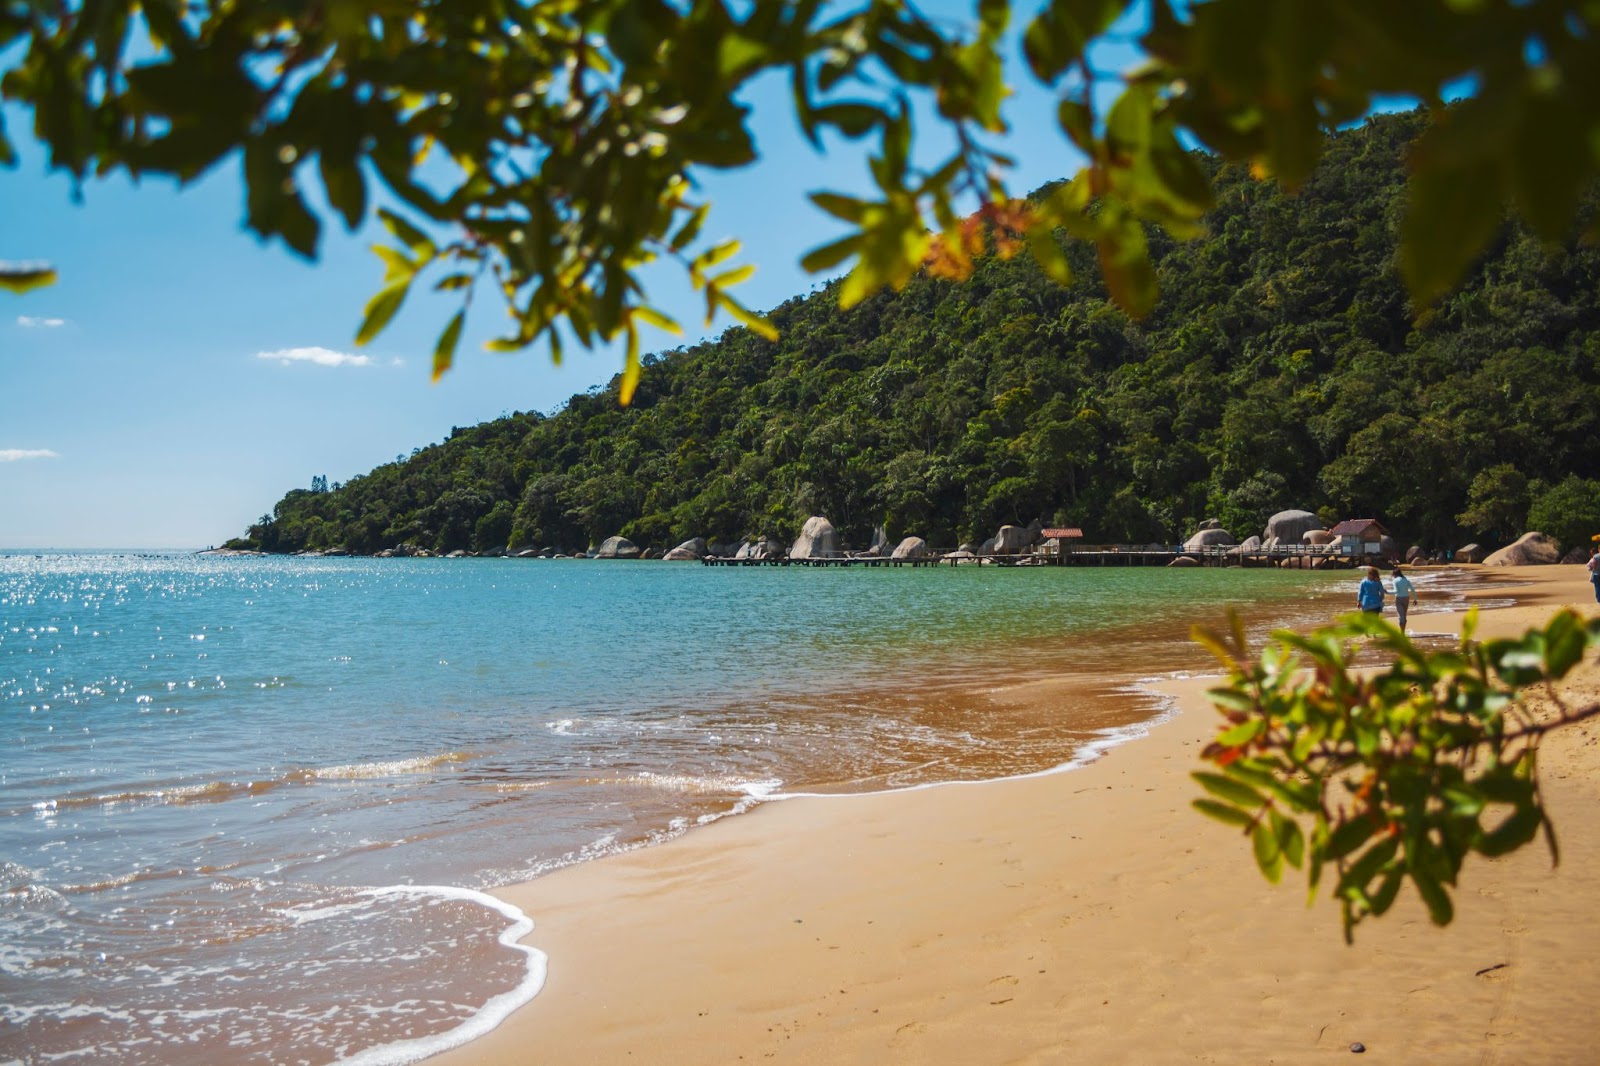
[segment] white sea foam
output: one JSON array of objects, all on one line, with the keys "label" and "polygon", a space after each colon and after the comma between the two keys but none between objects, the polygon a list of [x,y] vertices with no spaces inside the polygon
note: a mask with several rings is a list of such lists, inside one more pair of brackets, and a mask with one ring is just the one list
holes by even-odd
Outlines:
[{"label": "white sea foam", "polygon": [[376,897],[395,895],[422,895],[473,902],[499,913],[511,922],[497,939],[498,944],[526,955],[526,974],[515,988],[490,998],[465,1022],[450,1030],[429,1036],[398,1041],[364,1050],[349,1056],[340,1056],[336,1061],[357,1066],[403,1066],[459,1046],[490,1032],[517,1008],[530,1001],[542,989],[547,973],[548,957],[544,952],[518,942],[535,928],[533,921],[518,907],[485,893],[452,886],[425,886],[395,885],[365,890],[364,894]]}]

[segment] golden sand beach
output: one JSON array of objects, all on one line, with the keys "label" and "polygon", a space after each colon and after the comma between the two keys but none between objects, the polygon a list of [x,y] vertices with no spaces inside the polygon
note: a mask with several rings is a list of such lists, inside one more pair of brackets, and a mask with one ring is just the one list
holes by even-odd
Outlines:
[{"label": "golden sand beach", "polygon": [[[577,866],[500,892],[538,923],[528,940],[551,956],[544,991],[488,1036],[434,1060],[443,1063],[706,1064],[729,1063],[1300,1063],[1347,1057],[1359,1042],[1368,1061],[1416,1063],[1593,1063],[1600,1060],[1591,1006],[1600,999],[1600,726],[1582,722],[1547,738],[1540,766],[1563,857],[1556,869],[1541,845],[1498,860],[1468,858],[1451,927],[1435,928],[1413,894],[1343,942],[1337,906],[1322,895],[1308,909],[1304,880],[1263,881],[1241,836],[1191,810],[1197,754],[1215,728],[1202,679],[1168,683],[1176,713],[1083,769],[1048,776],[899,793],[777,802],[652,848]],[[1579,566],[1500,571],[1518,605],[1484,613],[1481,636],[1516,633],[1567,604],[1594,613],[1594,594]],[[1566,685],[1584,704],[1600,700],[1600,668],[1589,662]],[[1415,632],[1456,632],[1461,614],[1414,615]],[[1046,684],[1023,686],[1014,698],[1049,700]],[[1483,590],[1501,598],[1509,591],[1497,581]]]}]

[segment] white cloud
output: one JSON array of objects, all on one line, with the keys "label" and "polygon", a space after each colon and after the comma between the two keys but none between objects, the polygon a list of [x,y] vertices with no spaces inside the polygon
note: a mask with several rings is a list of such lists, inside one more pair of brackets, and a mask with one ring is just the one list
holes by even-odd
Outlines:
[{"label": "white cloud", "polygon": [[47,449],[0,449],[0,462],[10,462],[30,459],[49,458],[59,458],[58,452]]},{"label": "white cloud", "polygon": [[67,320],[60,318],[31,316],[23,315],[17,317],[17,324],[24,328],[59,328],[67,325]]},{"label": "white cloud", "polygon": [[319,347],[304,347],[257,353],[257,359],[280,361],[284,365],[298,362],[330,367],[347,366],[363,367],[372,365],[373,361],[370,356],[345,353]]},{"label": "white cloud", "polygon": [[405,360],[401,357],[396,356],[391,359],[391,365],[395,367],[403,367],[406,365]]}]

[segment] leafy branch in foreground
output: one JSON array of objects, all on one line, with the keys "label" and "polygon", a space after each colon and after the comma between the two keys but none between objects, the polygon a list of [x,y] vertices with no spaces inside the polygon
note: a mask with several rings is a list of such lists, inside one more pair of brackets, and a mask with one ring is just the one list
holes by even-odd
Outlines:
[{"label": "leafy branch in foreground", "polygon": [[[1263,875],[1276,884],[1286,865],[1306,870],[1312,900],[1331,863],[1347,942],[1361,919],[1387,911],[1409,878],[1438,926],[1450,923],[1454,912],[1450,892],[1469,853],[1500,856],[1528,844],[1542,831],[1554,862],[1559,861],[1555,835],[1542,801],[1537,770],[1539,742],[1549,730],[1600,714],[1600,705],[1569,708],[1555,686],[1600,639],[1600,624],[1565,610],[1518,638],[1474,642],[1476,611],[1466,617],[1459,646],[1438,652],[1421,648],[1390,623],[1372,616],[1354,616],[1307,634],[1276,631],[1257,659],[1247,658],[1243,630],[1236,617],[1229,637],[1199,626],[1192,634],[1227,666],[1227,682],[1208,693],[1227,724],[1201,755],[1217,768],[1192,775],[1210,796],[1193,801],[1198,811],[1245,831]],[[1366,672],[1353,664],[1363,646],[1393,659],[1388,667]],[[1537,693],[1550,709],[1535,713],[1525,697]]]},{"label": "leafy branch in foreground", "polygon": [[[390,322],[419,278],[462,301],[435,348],[434,376],[451,366],[472,292],[480,283],[497,292],[512,322],[490,349],[507,350],[625,338],[624,404],[638,378],[639,327],[677,328],[645,299],[643,272],[652,262],[677,262],[714,315],[720,309],[769,338],[773,327],[729,294],[751,269],[729,263],[739,243],[702,239],[709,206],[697,190],[706,170],[744,168],[759,156],[745,95],[759,77],[788,81],[794,121],[818,149],[834,137],[868,140],[871,190],[858,197],[819,191],[812,200],[847,229],[802,260],[814,272],[853,262],[838,296],[846,308],[884,286],[901,288],[923,267],[964,278],[991,241],[1001,253],[1026,248],[1053,279],[1071,277],[1060,236],[1093,244],[1110,298],[1136,316],[1155,306],[1157,279],[1147,235],[1154,226],[1181,240],[1197,235],[1215,195],[1191,145],[1298,189],[1314,170],[1328,131],[1399,98],[1427,106],[1437,120],[1415,146],[1398,266],[1419,309],[1450,290],[1491,242],[1510,202],[1539,237],[1558,243],[1595,219],[1585,194],[1600,170],[1600,8],[1567,0],[1205,0],[1053,0],[1029,7],[1017,60],[1007,32],[1021,4],[975,0],[966,19],[927,15],[900,0],[681,0],[432,0],[223,2],[219,0],[0,0],[0,99],[32,117],[32,134],[76,181],[120,171],[192,181],[227,158],[242,157],[250,228],[314,258],[325,215],[359,227],[379,189],[396,209],[382,218],[397,244],[375,248],[387,271],[357,336],[367,342]],[[1004,183],[1012,162],[991,141],[1009,128],[1003,106],[1021,67],[1056,98],[1055,129],[1086,161],[1076,175],[1034,203],[1017,202]],[[1096,48],[1133,24],[1145,63],[1123,74],[1097,70]],[[955,150],[925,160],[930,125],[953,139]],[[19,158],[0,126],[0,167]],[[1097,86],[1122,83],[1109,106]]]}]

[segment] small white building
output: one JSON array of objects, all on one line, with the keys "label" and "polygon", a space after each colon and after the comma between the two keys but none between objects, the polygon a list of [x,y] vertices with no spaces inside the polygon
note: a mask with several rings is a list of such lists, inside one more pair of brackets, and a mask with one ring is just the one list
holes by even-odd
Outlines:
[{"label": "small white building", "polygon": [[1344,556],[1374,556],[1380,554],[1382,539],[1388,532],[1376,519],[1353,519],[1340,522],[1330,532],[1337,540],[1339,553]]}]

